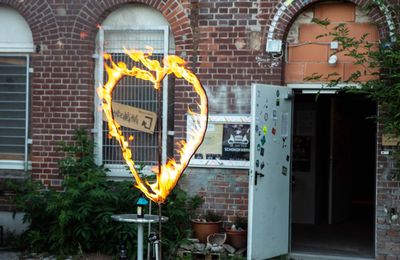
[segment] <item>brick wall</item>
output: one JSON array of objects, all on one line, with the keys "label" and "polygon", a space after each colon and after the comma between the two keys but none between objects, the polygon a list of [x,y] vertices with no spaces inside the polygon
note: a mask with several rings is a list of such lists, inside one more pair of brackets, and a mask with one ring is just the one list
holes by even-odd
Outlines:
[{"label": "brick wall", "polygon": [[[354,59],[345,56],[343,53],[338,54],[338,62],[336,66],[332,67],[327,64],[327,60],[332,51],[327,43],[331,41],[330,37],[324,37],[317,39],[317,36],[328,33],[330,28],[340,23],[346,24],[350,30],[349,35],[351,37],[360,38],[364,33],[368,33],[366,40],[373,43],[377,43],[383,36],[379,34],[378,27],[371,23],[371,18],[360,8],[351,3],[343,4],[322,3],[308,8],[302,12],[292,24],[287,34],[288,50],[285,68],[284,78],[286,83],[309,83],[322,82],[327,81],[322,78],[311,82],[304,79],[306,77],[310,77],[314,72],[324,76],[335,72],[339,75],[329,79],[341,78],[346,79],[357,70],[364,72],[359,80],[364,81],[372,79],[371,71],[364,70],[359,66],[353,65]],[[378,259],[400,259],[400,223],[396,221],[390,221],[390,215],[387,211],[395,210],[397,212],[400,208],[400,203],[399,199],[400,191],[400,182],[393,179],[393,174],[394,163],[391,156],[380,155],[381,150],[388,150],[393,153],[393,147],[383,147],[381,142],[382,126],[379,126],[378,141],[376,180],[376,238],[376,254]],[[326,29],[311,22],[312,17],[322,20],[326,18],[332,23]]]},{"label": "brick wall", "polygon": [[189,168],[185,173],[184,177],[180,180],[180,185],[192,195],[198,194],[203,197],[204,203],[198,214],[199,216],[204,215],[208,210],[215,212],[223,217],[223,220],[227,222],[233,222],[236,215],[237,216],[247,216],[248,190],[248,176],[246,171],[230,169],[199,169]]},{"label": "brick wall", "polygon": [[[63,155],[56,150],[56,143],[61,140],[70,141],[74,129],[81,127],[91,129],[93,124],[94,76],[94,63],[93,56],[97,27],[109,13],[126,3],[141,3],[146,4],[160,11],[170,24],[175,40],[177,54],[190,61],[189,65],[199,76],[211,98],[210,113],[250,113],[249,95],[251,83],[258,82],[280,85],[283,81],[283,69],[279,60],[264,52],[266,37],[271,31],[271,25],[274,21],[276,25],[272,31],[274,38],[285,40],[295,17],[317,1],[296,1],[282,12],[281,8],[284,2],[265,0],[251,1],[247,0],[229,1],[205,0],[140,0],[136,1],[124,0],[89,0],[85,1],[67,0],[0,0],[0,4],[6,4],[16,9],[27,21],[33,33],[34,43],[40,47],[40,51],[32,55],[32,64],[34,71],[32,78],[32,177],[41,180],[49,186],[60,187],[61,183],[57,168],[57,162]],[[226,221],[231,221],[234,214],[247,214],[247,171],[242,170],[196,169],[187,170],[187,178],[183,178],[181,185],[186,186],[190,192],[199,193],[205,197],[203,211],[212,208],[225,215]],[[389,223],[383,214],[385,205],[399,209],[398,182],[383,178],[385,173],[390,170],[391,164],[386,157],[378,156],[377,194],[378,198],[378,234],[377,238],[378,254],[382,259],[393,259],[399,244],[398,226]],[[177,81],[175,92],[175,125],[176,139],[183,138],[186,125],[185,115],[187,104],[195,99],[190,87],[182,81]],[[380,37],[387,35],[384,16],[375,9],[369,18],[377,23]],[[287,77],[304,70],[304,64],[288,73]],[[354,17],[351,5],[344,7],[349,18]],[[370,2],[366,0],[349,1],[362,6]],[[327,10],[320,6],[316,15],[324,16]],[[296,60],[296,56],[292,51],[290,58]]]},{"label": "brick wall", "polygon": [[[392,260],[400,259],[400,220],[394,220],[391,218],[392,214],[390,213],[393,209],[395,214],[400,214],[400,181],[395,177],[394,172],[400,166],[396,166],[391,155],[395,151],[393,146],[382,146],[382,133],[383,125],[378,124],[378,139],[377,160],[376,183],[376,239],[377,257],[381,260]],[[391,154],[385,155],[381,154],[382,150]],[[379,107],[379,113],[382,113],[382,109]]]},{"label": "brick wall", "polygon": [[[354,59],[345,55],[346,52],[337,53],[338,61],[335,66],[331,66],[327,63],[329,56],[334,53],[329,44],[333,40],[332,36],[318,38],[319,35],[325,35],[333,31],[334,27],[340,24],[345,24],[349,30],[349,37],[353,37],[358,40],[364,33],[368,34],[365,40],[372,43],[378,43],[379,39],[378,29],[376,25],[372,24],[368,16],[362,9],[351,3],[326,4],[322,3],[311,7],[304,11],[293,23],[288,33],[287,42],[288,46],[287,53],[287,61],[285,64],[285,83],[302,83],[306,82],[313,83],[326,81],[325,77],[335,72],[335,76],[329,77],[329,80],[339,79],[347,79],[358,70],[362,72],[361,81],[372,79],[371,73],[376,71],[371,71],[364,68],[360,65],[354,65]],[[313,18],[321,20],[329,20],[330,24],[326,27],[311,22]],[[315,73],[322,75],[321,79],[310,81],[304,79],[310,77]]]}]

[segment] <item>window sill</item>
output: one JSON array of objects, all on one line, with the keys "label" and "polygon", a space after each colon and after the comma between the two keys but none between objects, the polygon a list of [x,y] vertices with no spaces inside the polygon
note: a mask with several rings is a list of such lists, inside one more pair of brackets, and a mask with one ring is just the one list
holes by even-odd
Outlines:
[{"label": "window sill", "polygon": [[[24,161],[16,160],[0,160],[0,170],[4,169],[5,170],[25,170],[25,163]],[[29,160],[27,170],[31,170],[32,168],[32,164]]]},{"label": "window sill", "polygon": [[[111,179],[116,180],[134,180],[132,173],[128,170],[126,165],[125,164],[121,165],[111,164],[105,164],[104,167],[110,171],[106,172],[107,176]],[[141,171],[143,176],[151,175],[153,174],[151,171],[151,167],[146,167]]]}]

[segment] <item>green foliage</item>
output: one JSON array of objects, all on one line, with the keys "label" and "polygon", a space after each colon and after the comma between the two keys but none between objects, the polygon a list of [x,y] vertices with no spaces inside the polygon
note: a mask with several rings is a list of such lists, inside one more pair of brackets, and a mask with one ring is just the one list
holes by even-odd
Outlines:
[{"label": "green foliage", "polygon": [[[203,203],[202,198],[198,196],[188,197],[186,192],[179,188],[175,188],[168,198],[166,204],[162,208],[162,215],[166,216],[170,219],[162,226],[162,241],[163,259],[175,259],[176,251],[180,246],[178,245],[190,243],[187,239],[189,237],[191,230],[191,224],[190,220],[193,215],[195,210]],[[156,208],[153,214],[157,214]]]},{"label": "green foliage", "polygon": [[[392,31],[393,35],[388,39],[382,43],[376,43],[368,42],[366,33],[358,39],[349,35],[350,32],[346,24],[339,24],[332,29],[328,34],[317,37],[323,37],[327,36],[332,37],[332,41],[338,41],[339,47],[335,52],[335,54],[341,53],[346,56],[353,58],[353,64],[358,66],[359,69],[347,78],[343,79],[334,75],[322,75],[315,73],[310,77],[305,80],[318,80],[322,79],[328,82],[328,87],[335,86],[340,83],[345,83],[349,86],[343,90],[353,93],[361,94],[366,96],[380,105],[382,109],[379,118],[380,123],[384,126],[385,133],[398,138],[400,137],[400,39],[399,27]],[[387,9],[391,16],[398,20],[399,17],[399,10],[393,9]],[[400,166],[400,153],[398,148],[394,154],[393,158]],[[376,77],[366,81],[360,80],[363,75],[374,75]],[[325,27],[330,22],[326,21],[313,20],[315,23]],[[375,1],[373,5],[378,5],[388,6],[385,0]],[[400,174],[399,170],[395,170],[395,174],[400,180]]]},{"label": "green foliage", "polygon": [[[326,18],[323,20],[319,19],[315,17],[313,18],[312,18],[311,22],[317,24],[326,28],[329,24],[330,26],[330,21]],[[317,36],[318,38],[321,36]]]},{"label": "green foliage", "polygon": [[215,212],[211,211],[207,211],[204,217],[205,218],[207,222],[217,222],[222,220],[222,217],[218,214]]},{"label": "green foliage", "polygon": [[[20,237],[20,248],[32,252],[47,252],[61,256],[95,252],[101,252],[107,254],[116,255],[121,241],[125,244],[131,256],[136,252],[136,225],[120,223],[112,220],[110,215],[117,214],[136,213],[135,202],[140,195],[139,191],[135,189],[130,181],[111,181],[107,179],[105,168],[96,165],[93,158],[93,143],[88,137],[85,131],[79,130],[75,136],[75,143],[71,145],[62,143],[60,147],[67,156],[59,161],[60,174],[64,177],[62,192],[45,188],[41,183],[33,180],[8,182],[8,187],[16,192],[15,201],[19,210],[25,212],[24,221],[30,223],[29,229]],[[193,199],[188,197],[182,190],[176,189],[166,205],[163,213],[170,218],[168,224],[164,225],[163,235],[166,252],[173,252],[175,247],[185,239],[189,231],[190,211],[191,203]]]},{"label": "green foliage", "polygon": [[[381,115],[380,119],[385,128],[385,132],[396,136],[400,136],[400,44],[400,34],[396,33],[396,41],[387,41],[379,46],[378,43],[372,43],[367,41],[367,34],[363,35],[358,39],[349,35],[350,32],[346,24],[341,23],[334,27],[326,36],[332,37],[332,40],[339,42],[339,47],[333,54],[341,53],[346,56],[353,58],[353,65],[360,65],[358,70],[345,79],[340,78],[331,79],[338,74],[322,75],[315,73],[310,77],[305,80],[316,80],[323,79],[329,81],[329,86],[335,86],[340,83],[347,83],[349,87],[344,90],[347,91],[366,95],[371,99],[379,103],[383,108],[385,113]],[[365,75],[375,75],[377,79],[372,79],[365,81],[361,81],[360,78]],[[314,22],[323,26],[319,20]]]},{"label": "green foliage", "polygon": [[237,215],[236,214],[234,223],[237,229],[238,228],[242,228],[243,230],[247,230],[248,223],[247,218]]}]

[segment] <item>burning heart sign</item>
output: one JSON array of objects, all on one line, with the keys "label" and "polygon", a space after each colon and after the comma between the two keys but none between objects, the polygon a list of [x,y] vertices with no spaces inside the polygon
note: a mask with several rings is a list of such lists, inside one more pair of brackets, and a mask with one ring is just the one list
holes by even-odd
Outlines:
[{"label": "burning heart sign", "polygon": [[[135,186],[143,192],[148,198],[157,203],[163,203],[176,185],[183,172],[187,167],[191,158],[203,141],[208,121],[208,101],[206,93],[200,82],[195,74],[185,67],[185,61],[178,56],[172,55],[164,57],[162,67],[159,61],[150,59],[152,53],[130,50],[125,50],[125,52],[133,61],[142,63],[148,70],[144,70],[136,67],[128,68],[126,64],[121,62],[115,63],[110,55],[104,54],[105,64],[105,68],[108,76],[108,80],[104,86],[98,88],[97,92],[102,101],[101,105],[108,122],[109,135],[117,140],[120,146],[124,158],[135,180]],[[188,143],[181,139],[177,152],[180,156],[179,160],[170,159],[164,164],[153,170],[156,175],[156,182],[150,183],[146,180],[142,180],[135,167],[135,163],[132,157],[132,151],[128,142],[122,132],[120,126],[115,120],[112,111],[112,94],[119,81],[126,76],[130,76],[153,82],[155,90],[160,90],[162,81],[165,76],[173,73],[178,78],[183,78],[193,86],[193,90],[199,95],[198,114],[188,110],[189,114],[193,116],[194,125],[190,130]]]}]

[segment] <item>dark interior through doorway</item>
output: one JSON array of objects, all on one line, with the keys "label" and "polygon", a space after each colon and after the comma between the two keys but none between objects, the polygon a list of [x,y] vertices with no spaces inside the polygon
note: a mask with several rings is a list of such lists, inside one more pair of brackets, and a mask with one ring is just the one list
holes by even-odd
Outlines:
[{"label": "dark interior through doorway", "polygon": [[307,253],[340,256],[368,257],[374,256],[375,155],[376,124],[372,118],[376,113],[376,105],[361,95],[345,94],[319,94],[317,98],[316,94],[296,94],[294,105],[292,194],[292,230],[291,251],[298,253]]}]

